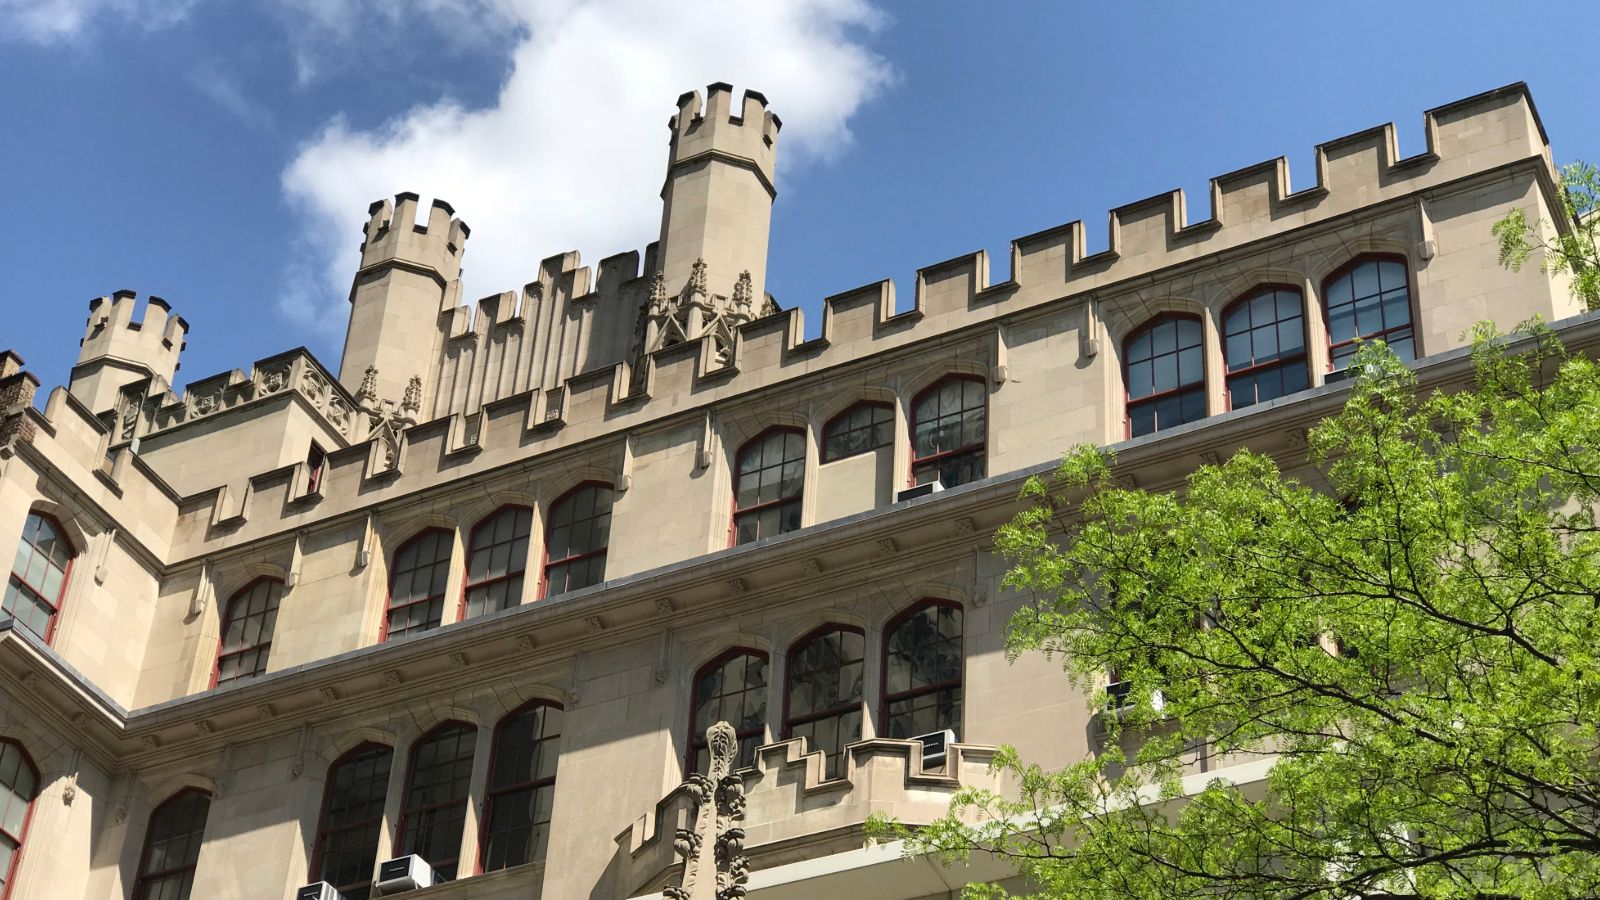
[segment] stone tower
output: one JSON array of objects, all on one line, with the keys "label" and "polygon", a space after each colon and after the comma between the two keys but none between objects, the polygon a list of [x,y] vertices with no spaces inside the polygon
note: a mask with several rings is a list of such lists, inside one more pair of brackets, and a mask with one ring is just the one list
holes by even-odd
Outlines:
[{"label": "stone tower", "polygon": [[151,393],[166,392],[175,375],[189,326],[181,316],[172,316],[170,306],[163,299],[153,296],[148,298],[142,321],[135,321],[136,293],[125,290],[89,301],[89,314],[77,361],[71,372],[69,389],[74,396],[94,413],[101,413],[117,407],[122,387],[147,378],[157,379]]},{"label": "stone tower", "polygon": [[666,181],[662,192],[663,212],[660,240],[661,273],[667,294],[679,294],[695,274],[695,263],[704,260],[705,289],[712,295],[733,297],[742,272],[750,272],[749,289],[758,308],[762,304],[772,206],[776,194],[774,184],[776,140],[782,122],[768,110],[765,96],[753,90],[745,91],[737,115],[731,108],[732,86],[720,82],[708,86],[703,110],[699,92],[687,92],[678,99],[678,113],[668,122],[672,133]]},{"label": "stone tower", "polygon": [[352,393],[362,390],[369,365],[377,371],[372,387],[381,400],[400,400],[413,376],[421,376],[426,397],[432,395],[433,379],[444,338],[440,317],[460,304],[461,259],[470,230],[446,202],[434,199],[424,225],[417,222],[418,195],[407,192],[371,204],[360,265],[351,292],[351,311],[338,380]]}]

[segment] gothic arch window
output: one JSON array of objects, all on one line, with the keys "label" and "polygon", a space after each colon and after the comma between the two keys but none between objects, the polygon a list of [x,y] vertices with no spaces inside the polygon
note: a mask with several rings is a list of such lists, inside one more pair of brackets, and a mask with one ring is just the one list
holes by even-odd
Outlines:
[{"label": "gothic arch window", "polygon": [[30,512],[27,517],[0,608],[0,621],[10,620],[48,643],[52,640],[67,585],[75,550],[54,518],[38,512]]},{"label": "gothic arch window", "polygon": [[461,618],[468,618],[498,611],[519,605],[522,599],[533,511],[525,507],[507,506],[490,515],[473,528],[469,540],[466,581]]},{"label": "gothic arch window", "polygon": [[266,672],[279,604],[284,590],[283,581],[265,577],[256,580],[233,595],[225,608],[218,653],[213,675],[213,686],[220,686],[256,677]]},{"label": "gothic arch window", "polygon": [[196,789],[187,789],[170,798],[152,812],[149,819],[137,878],[131,900],[189,900],[209,811],[210,797],[206,792]]},{"label": "gothic arch window", "polygon": [[443,880],[453,880],[457,877],[462,835],[467,809],[468,793],[477,734],[474,725],[449,721],[417,741],[413,749],[395,845],[397,855],[417,854],[425,860]]},{"label": "gothic arch window", "polygon": [[894,439],[894,410],[892,404],[875,401],[862,401],[853,405],[828,421],[824,427],[823,438],[822,462],[827,463],[891,446]]},{"label": "gothic arch window", "polygon": [[453,535],[445,529],[435,528],[423,531],[406,542],[395,552],[388,604],[382,640],[434,629],[441,625],[452,551]]},{"label": "gothic arch window", "polygon": [[960,735],[963,695],[963,614],[960,606],[951,602],[929,600],[916,605],[893,620],[884,632],[884,694],[882,711],[883,737],[904,739],[952,728]]},{"label": "gothic arch window", "polygon": [[768,656],[760,651],[734,647],[700,668],[694,680],[688,747],[688,772],[709,772],[710,755],[705,735],[706,730],[718,721],[726,721],[735,729],[739,744],[735,768],[749,767],[755,765],[755,751],[765,736],[768,676]]},{"label": "gothic arch window", "polygon": [[1384,340],[1402,361],[1413,361],[1416,355],[1409,282],[1406,264],[1402,257],[1371,255],[1354,259],[1323,282],[1323,296],[1328,332],[1330,381],[1342,378],[1361,340]]},{"label": "gothic arch window", "polygon": [[329,768],[315,845],[313,849],[310,876],[312,881],[324,881],[333,885],[346,900],[368,900],[371,891],[393,754],[391,747],[374,743],[365,743],[354,748],[335,761]]},{"label": "gothic arch window", "polygon": [[829,780],[843,777],[845,770],[844,747],[861,739],[864,680],[864,634],[858,629],[840,625],[826,625],[797,642],[788,657],[784,738],[806,737],[808,752],[821,751],[825,756],[824,774]]},{"label": "gothic arch window", "polygon": [[544,859],[549,834],[559,754],[563,712],[559,706],[535,700],[500,721],[494,737],[481,831],[481,859],[485,873]]},{"label": "gothic arch window", "polygon": [[737,453],[735,480],[735,509],[733,519],[733,545],[744,544],[782,533],[798,530],[801,526],[801,510],[805,476],[805,434],[800,429],[776,427],[764,432],[747,442]]},{"label": "gothic arch window", "polygon": [[1289,286],[1272,285],[1258,288],[1234,302],[1224,310],[1222,320],[1226,381],[1230,409],[1239,409],[1306,389],[1309,385],[1306,352],[1304,305],[1300,290]]},{"label": "gothic arch window", "polygon": [[551,597],[600,583],[604,580],[614,491],[610,485],[598,482],[585,482],[567,493],[552,504],[546,530],[543,596]]},{"label": "gothic arch window", "polygon": [[31,803],[37,795],[39,784],[38,771],[20,745],[10,740],[0,740],[0,898],[8,897],[18,869],[31,813]]},{"label": "gothic arch window", "polygon": [[1156,316],[1131,334],[1124,343],[1124,375],[1127,394],[1128,437],[1137,437],[1206,417],[1206,400],[1202,329],[1200,318],[1193,316],[1169,313]]},{"label": "gothic arch window", "polygon": [[913,401],[911,483],[917,485],[939,480],[946,489],[979,480],[986,476],[986,388],[981,377],[952,374],[919,393]]}]

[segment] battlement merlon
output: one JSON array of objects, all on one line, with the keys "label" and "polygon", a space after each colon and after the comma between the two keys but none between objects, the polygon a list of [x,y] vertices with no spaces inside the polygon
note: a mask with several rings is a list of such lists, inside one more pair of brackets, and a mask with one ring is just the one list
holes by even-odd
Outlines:
[{"label": "battlement merlon", "polygon": [[454,281],[461,273],[461,260],[471,228],[455,215],[452,206],[444,200],[434,199],[424,224],[418,224],[418,194],[404,191],[392,199],[377,200],[368,207],[369,220],[363,228],[364,238],[361,248],[361,271],[386,263],[412,266],[433,272],[444,282]]},{"label": "battlement merlon", "polygon": [[160,297],[150,296],[146,303],[142,320],[136,318],[137,294],[128,289],[89,301],[89,313],[77,361],[71,373],[70,391],[87,407],[98,414],[115,406],[121,386],[152,376],[163,387],[171,383],[178,369],[189,325],[181,316],[172,315],[170,305]]}]

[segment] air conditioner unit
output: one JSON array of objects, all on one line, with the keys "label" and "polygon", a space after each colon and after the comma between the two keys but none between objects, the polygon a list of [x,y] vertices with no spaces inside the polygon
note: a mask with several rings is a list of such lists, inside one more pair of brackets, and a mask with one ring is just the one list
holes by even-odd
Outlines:
[{"label": "air conditioner unit", "polygon": [[942,482],[936,479],[927,483],[904,489],[897,494],[896,502],[913,499],[944,490]]},{"label": "air conditioner unit", "polygon": [[943,766],[947,759],[949,746],[956,741],[956,734],[951,728],[918,736],[911,739],[922,743],[922,769],[925,771]]},{"label": "air conditioner unit", "polygon": [[320,881],[300,887],[295,894],[295,900],[344,900],[343,895],[332,885],[324,881]]},{"label": "air conditioner unit", "polygon": [[414,854],[383,861],[379,867],[378,878],[374,885],[374,893],[378,896],[387,896],[427,887],[434,885],[437,879],[431,867],[422,857]]}]

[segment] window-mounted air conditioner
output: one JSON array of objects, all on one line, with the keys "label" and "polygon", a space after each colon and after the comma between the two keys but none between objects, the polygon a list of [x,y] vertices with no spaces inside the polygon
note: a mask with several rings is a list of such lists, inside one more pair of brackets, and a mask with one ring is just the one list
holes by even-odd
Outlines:
[{"label": "window-mounted air conditioner", "polygon": [[378,896],[387,896],[431,886],[436,883],[436,876],[430,865],[420,856],[413,854],[384,861],[379,866],[378,877],[374,885],[374,893]]},{"label": "window-mounted air conditioner", "polygon": [[299,888],[295,894],[295,900],[345,900],[342,894],[332,885],[324,881],[319,881]]},{"label": "window-mounted air conditioner", "polygon": [[949,747],[956,741],[955,732],[951,729],[946,729],[911,738],[922,744],[922,770],[926,771],[943,766],[947,759]]},{"label": "window-mounted air conditioner", "polygon": [[927,483],[914,486],[900,491],[896,496],[896,503],[928,495],[932,493],[943,491],[944,487],[940,480],[936,479]]}]

